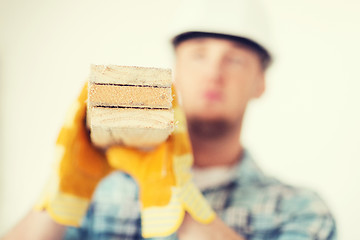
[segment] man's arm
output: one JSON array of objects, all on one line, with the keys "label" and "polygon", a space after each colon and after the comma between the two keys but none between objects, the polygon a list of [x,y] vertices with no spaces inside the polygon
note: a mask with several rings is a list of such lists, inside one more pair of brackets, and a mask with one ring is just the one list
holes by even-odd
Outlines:
[{"label": "man's arm", "polygon": [[48,239],[54,240],[58,240],[63,239],[65,232],[66,227],[53,221],[46,211],[36,211],[32,210],[6,235],[1,240],[50,240]]},{"label": "man's arm", "polygon": [[229,227],[220,219],[217,216],[214,221],[209,224],[203,224],[196,221],[186,212],[183,222],[178,231],[178,236],[179,240],[201,239],[214,240],[222,239],[235,240],[245,240],[245,238],[239,235],[233,230]]}]

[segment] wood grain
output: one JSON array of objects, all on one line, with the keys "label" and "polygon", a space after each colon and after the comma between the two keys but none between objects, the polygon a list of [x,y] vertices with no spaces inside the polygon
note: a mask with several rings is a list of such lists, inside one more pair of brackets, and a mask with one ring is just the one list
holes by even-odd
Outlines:
[{"label": "wood grain", "polygon": [[174,113],[172,109],[171,71],[168,69],[135,67],[110,65],[106,66],[102,65],[92,65],[89,80],[87,118],[87,124],[90,130],[90,135],[92,143],[101,148],[106,148],[115,145],[124,145],[133,147],[144,148],[153,147],[165,141],[174,129]]}]

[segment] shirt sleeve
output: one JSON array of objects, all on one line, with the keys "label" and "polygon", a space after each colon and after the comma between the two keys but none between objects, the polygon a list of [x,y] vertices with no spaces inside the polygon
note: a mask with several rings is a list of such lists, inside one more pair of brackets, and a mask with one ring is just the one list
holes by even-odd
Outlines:
[{"label": "shirt sleeve", "polygon": [[91,235],[92,224],[91,222],[93,218],[93,214],[94,210],[93,203],[89,208],[82,222],[82,225],[78,227],[67,227],[64,238],[62,239],[66,240],[70,240],[89,239],[94,239],[94,236]]},{"label": "shirt sleeve", "polygon": [[127,174],[120,172],[114,172],[100,182],[99,186],[97,187],[90,205],[82,221],[81,226],[77,227],[68,227],[63,240],[72,240],[85,239],[89,240],[96,239],[141,239],[140,205],[138,199],[138,188],[136,182]]},{"label": "shirt sleeve", "polygon": [[83,239],[87,239],[83,237],[81,233],[80,229],[72,227],[68,227],[65,234],[64,239],[65,240],[70,240]]},{"label": "shirt sleeve", "polygon": [[281,205],[281,212],[285,213],[285,216],[280,227],[272,240],[309,240],[313,239],[320,240],[336,240],[337,236],[336,223],[329,209],[317,194],[309,191],[300,191],[297,193],[290,197],[284,199]]}]

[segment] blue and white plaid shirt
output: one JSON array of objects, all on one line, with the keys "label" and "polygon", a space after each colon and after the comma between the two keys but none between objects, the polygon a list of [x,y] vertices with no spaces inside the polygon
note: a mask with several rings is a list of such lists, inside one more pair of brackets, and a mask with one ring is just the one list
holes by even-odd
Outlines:
[{"label": "blue and white plaid shirt", "polygon": [[[202,190],[203,194],[221,219],[229,226],[248,240],[307,240],[311,239],[322,240],[332,240],[337,239],[335,222],[328,208],[315,192],[286,185],[273,178],[264,175],[246,151],[241,162],[237,165],[236,177],[230,182],[224,185]],[[123,239],[127,240],[142,239],[141,234],[140,207],[138,196],[138,187],[135,181],[127,174],[120,172],[114,172],[101,182],[96,191],[91,205],[84,219],[81,227],[77,228],[68,227],[65,240],[73,240],[77,239],[86,240],[106,240]],[[158,239],[177,239],[175,234],[167,237]]]}]

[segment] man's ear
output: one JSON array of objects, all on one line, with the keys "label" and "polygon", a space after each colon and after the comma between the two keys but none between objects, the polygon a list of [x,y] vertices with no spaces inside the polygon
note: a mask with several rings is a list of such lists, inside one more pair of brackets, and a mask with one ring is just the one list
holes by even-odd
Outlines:
[{"label": "man's ear", "polygon": [[265,77],[265,73],[263,70],[259,75],[256,80],[256,85],[254,91],[255,89],[254,96],[256,98],[260,98],[265,91],[266,87]]}]

